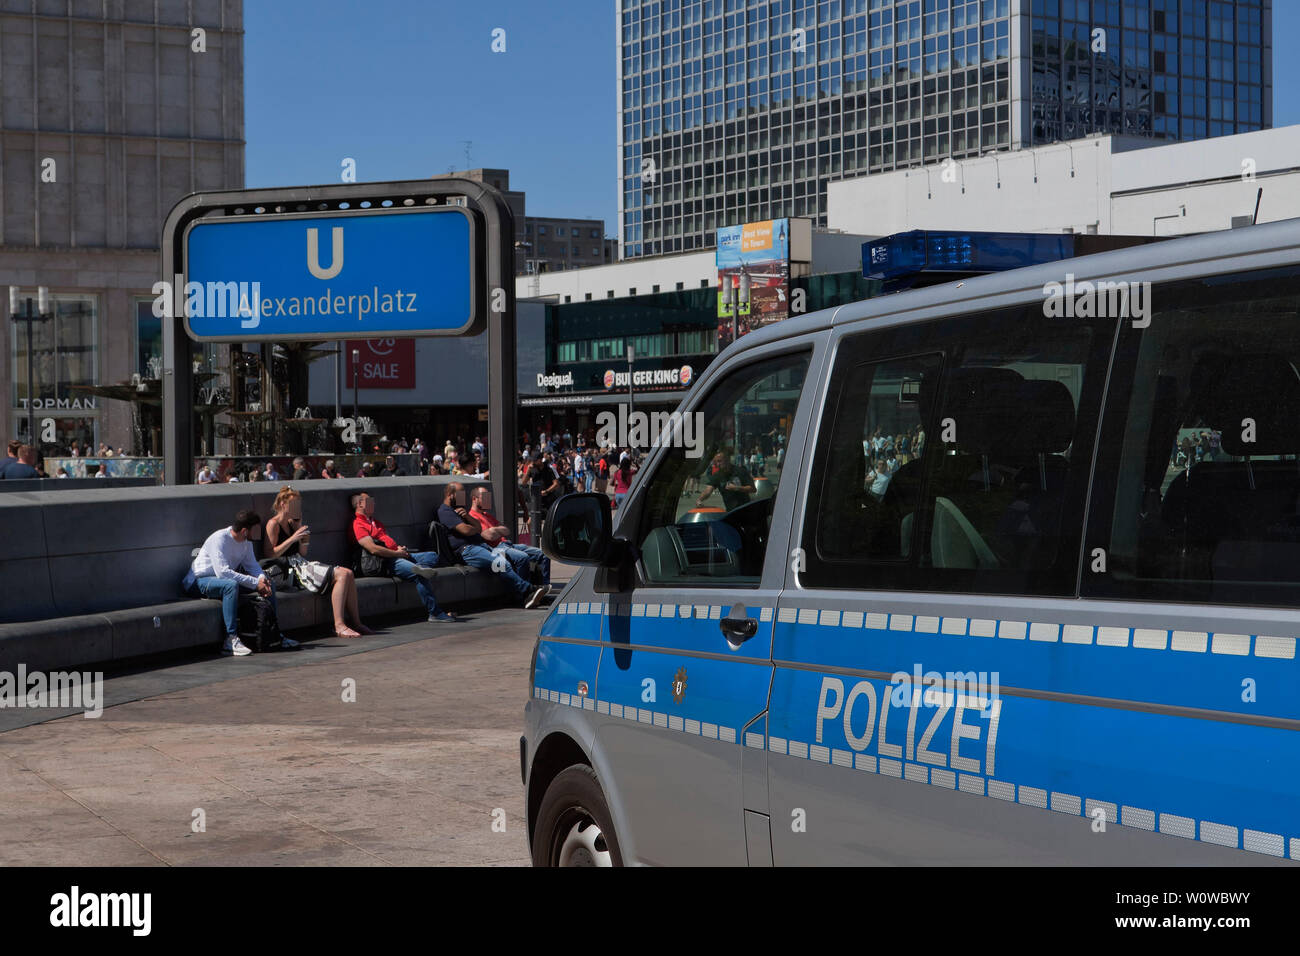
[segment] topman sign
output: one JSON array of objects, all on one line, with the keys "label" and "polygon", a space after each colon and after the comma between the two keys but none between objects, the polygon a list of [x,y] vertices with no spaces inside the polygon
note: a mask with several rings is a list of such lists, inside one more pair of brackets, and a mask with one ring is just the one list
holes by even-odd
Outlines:
[{"label": "topman sign", "polygon": [[198,219],[185,227],[182,238],[184,273],[155,284],[155,316],[183,316],[188,335],[200,341],[320,340],[476,334],[482,327],[477,225],[475,213],[463,207],[446,205],[435,208],[338,209],[323,213],[254,213]]}]

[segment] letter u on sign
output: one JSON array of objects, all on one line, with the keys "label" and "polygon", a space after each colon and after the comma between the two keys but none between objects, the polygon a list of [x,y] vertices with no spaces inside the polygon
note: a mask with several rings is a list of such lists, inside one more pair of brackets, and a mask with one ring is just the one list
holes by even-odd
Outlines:
[{"label": "letter u on sign", "polygon": [[322,269],[319,262],[318,228],[307,228],[307,263],[309,270],[314,277],[324,280],[332,279],[340,273],[343,267],[344,258],[343,247],[343,226],[331,227],[332,260],[329,269]]}]

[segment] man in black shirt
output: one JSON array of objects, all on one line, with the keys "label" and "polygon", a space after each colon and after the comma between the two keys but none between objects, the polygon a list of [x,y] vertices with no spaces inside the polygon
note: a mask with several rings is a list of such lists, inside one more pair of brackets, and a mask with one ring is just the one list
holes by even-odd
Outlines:
[{"label": "man in black shirt", "polygon": [[32,446],[23,445],[18,448],[16,460],[9,462],[3,477],[10,480],[17,480],[21,479],[43,477],[36,467],[36,451]]},{"label": "man in black shirt", "polygon": [[6,478],[9,467],[19,464],[18,453],[19,449],[22,445],[22,441],[12,439],[8,441],[6,457],[0,461],[0,479]]},{"label": "man in black shirt", "polygon": [[533,461],[527,473],[530,512],[535,515],[532,543],[540,545],[546,513],[560,489],[559,475],[554,468],[544,460],[541,452],[534,454]]},{"label": "man in black shirt", "polygon": [[724,448],[714,455],[709,466],[699,480],[705,487],[696,501],[696,507],[701,506],[716,491],[720,492],[725,510],[729,512],[749,502],[751,496],[756,490],[752,477],[746,468],[736,465],[730,460],[729,449]]},{"label": "man in black shirt", "polygon": [[446,485],[444,503],[438,508],[437,519],[447,530],[450,546],[467,565],[500,574],[509,582],[527,609],[536,607],[548,591],[548,587],[534,587],[519,572],[527,573],[529,557],[521,551],[510,552],[504,549],[492,550],[481,536],[482,526],[469,512],[464,486],[456,481]]},{"label": "man in black shirt", "polygon": [[406,475],[405,471],[398,467],[394,456],[390,455],[386,457],[384,469],[380,473],[381,476],[386,476],[393,477]]}]

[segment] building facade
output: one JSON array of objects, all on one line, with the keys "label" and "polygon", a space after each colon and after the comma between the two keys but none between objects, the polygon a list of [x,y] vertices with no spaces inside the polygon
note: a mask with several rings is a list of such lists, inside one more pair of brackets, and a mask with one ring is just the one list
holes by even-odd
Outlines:
[{"label": "building facade", "polygon": [[1272,124],[1271,0],[721,0],[617,0],[619,240],[624,258],[671,254],[711,247],[718,227],[776,217],[806,217],[827,225],[827,186],[836,180],[1105,132],[1168,139],[1194,139],[1267,128]]},{"label": "building facade", "polygon": [[[152,285],[159,280],[159,246],[163,220],[174,203],[190,192],[242,187],[244,170],[242,0],[192,0],[186,3],[157,3],[152,0],[0,0],[0,285],[18,286],[21,312],[40,285],[50,289],[52,319],[33,323],[33,397],[39,438],[53,427],[54,440],[40,442],[46,452],[64,451],[74,440],[84,447],[104,442],[130,451],[135,435],[131,404],[96,397],[84,388],[130,380],[134,374],[156,378],[161,351],[161,322],[152,316]],[[0,405],[7,435],[28,439],[27,323],[6,320],[0,338],[7,360],[0,364]]]},{"label": "building facade", "polygon": [[947,169],[942,164],[832,183],[829,192],[831,224],[838,229],[884,235],[915,229],[968,230],[1146,236],[1188,235],[1300,217],[1300,125],[1198,141],[1134,148],[1150,141],[1105,135],[959,162]]},{"label": "building facade", "polygon": [[480,168],[471,170],[434,175],[433,179],[462,178],[492,186],[503,194],[514,216],[515,234],[515,275],[533,275],[606,264],[618,260],[618,241],[606,236],[605,221],[601,219],[536,217],[526,215],[526,192],[510,189],[509,170]]}]

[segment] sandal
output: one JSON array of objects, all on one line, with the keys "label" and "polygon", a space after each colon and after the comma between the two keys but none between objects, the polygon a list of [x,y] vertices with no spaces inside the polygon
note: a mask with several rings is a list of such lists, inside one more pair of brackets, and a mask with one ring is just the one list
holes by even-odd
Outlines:
[{"label": "sandal", "polygon": [[342,628],[335,627],[335,635],[340,638],[345,638],[349,639],[354,638],[358,638],[362,636],[360,633],[345,626]]}]

